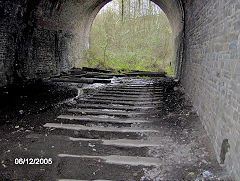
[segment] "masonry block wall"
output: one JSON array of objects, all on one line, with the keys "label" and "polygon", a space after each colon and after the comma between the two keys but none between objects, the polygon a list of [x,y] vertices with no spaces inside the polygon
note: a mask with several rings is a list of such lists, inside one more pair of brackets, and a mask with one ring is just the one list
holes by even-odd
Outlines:
[{"label": "masonry block wall", "polygon": [[12,69],[14,57],[14,42],[12,41],[12,37],[10,33],[5,31],[5,29],[1,29],[0,32],[0,81],[0,87],[12,82]]},{"label": "masonry block wall", "polygon": [[[22,82],[34,79],[43,78],[58,74],[63,71],[65,72],[74,66],[73,60],[69,54],[71,48],[70,43],[74,34],[72,31],[67,28],[56,26],[51,18],[53,11],[58,11],[55,9],[60,8],[58,1],[38,0],[34,1],[28,0],[22,1],[18,0],[4,1],[0,0],[0,19],[1,17],[0,26],[0,87],[17,82]],[[64,22],[60,25],[64,27]],[[56,12],[55,16],[59,16]]]},{"label": "masonry block wall", "polygon": [[[224,163],[230,174],[234,175],[237,181],[240,177],[240,0],[208,0],[192,0],[185,4],[185,49],[182,82],[185,88],[199,114],[202,121],[211,139],[220,163]],[[223,158],[225,147],[226,159]]]}]

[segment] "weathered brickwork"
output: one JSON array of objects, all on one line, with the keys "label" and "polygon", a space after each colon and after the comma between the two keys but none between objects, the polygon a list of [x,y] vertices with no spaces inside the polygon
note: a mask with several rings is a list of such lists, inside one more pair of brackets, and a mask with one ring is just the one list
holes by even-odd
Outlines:
[{"label": "weathered brickwork", "polygon": [[11,32],[3,31],[6,29],[0,28],[0,41],[1,39],[0,46],[0,86],[4,86],[8,84],[6,83],[12,83],[13,79],[13,66],[15,55],[15,51],[16,46],[14,42],[14,38]]},{"label": "weathered brickwork", "polygon": [[69,67],[73,67],[73,66],[69,60],[68,57],[68,42],[71,41],[72,34],[68,34],[61,32],[60,31],[57,35],[57,48],[58,46],[57,55],[55,55],[59,57],[57,58],[58,62],[58,67],[59,73],[62,72],[67,72],[69,69]]},{"label": "weathered brickwork", "polygon": [[192,0],[186,5],[185,39],[185,48],[182,82],[188,95],[190,96],[211,139],[220,162],[221,149],[223,140],[227,139],[230,146],[229,150],[226,154],[226,159],[224,163],[230,173],[239,181],[240,175],[240,0],[218,0],[216,1],[212,0],[208,1],[204,0]]},{"label": "weathered brickwork", "polygon": [[[41,26],[39,22],[39,16],[45,15],[49,19],[53,10],[52,9],[56,6],[51,6],[50,2],[46,0],[38,1],[22,1],[14,0],[12,1],[0,1],[1,19],[0,26],[0,86],[4,86],[8,84],[11,84],[17,81],[27,81],[33,79],[43,78],[58,74],[63,71],[67,71],[74,66],[73,60],[71,58],[69,45],[73,35],[71,31],[54,26],[50,20],[49,26]],[[42,7],[45,3],[48,2],[47,6],[43,9]]]},{"label": "weathered brickwork", "polygon": [[48,76],[56,73],[55,49],[55,32],[52,32],[48,30],[40,29],[35,29],[33,33],[32,40],[28,48],[28,57],[22,62],[23,66],[22,71],[24,76],[28,79],[32,79],[32,78]]},{"label": "weathered brickwork", "polygon": [[4,62],[6,54],[6,49],[5,47],[7,39],[6,37],[8,36],[3,32],[0,32],[0,87],[5,85],[7,84],[7,80],[5,75],[5,71],[6,71],[4,66]]}]

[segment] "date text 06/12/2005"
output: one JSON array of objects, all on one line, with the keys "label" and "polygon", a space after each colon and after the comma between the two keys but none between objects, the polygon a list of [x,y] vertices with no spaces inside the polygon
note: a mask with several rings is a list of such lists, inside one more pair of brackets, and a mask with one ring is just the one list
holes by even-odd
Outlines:
[{"label": "date text 06/12/2005", "polygon": [[53,163],[52,158],[15,158],[15,164],[18,165],[23,165],[25,164],[30,165],[45,165],[49,164],[49,165]]}]

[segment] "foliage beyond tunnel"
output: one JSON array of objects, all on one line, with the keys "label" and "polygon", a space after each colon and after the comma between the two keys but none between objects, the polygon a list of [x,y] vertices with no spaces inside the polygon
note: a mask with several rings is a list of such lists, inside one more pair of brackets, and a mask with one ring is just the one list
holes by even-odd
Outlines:
[{"label": "foliage beyond tunnel", "polygon": [[90,47],[86,54],[85,61],[83,65],[88,67],[113,69],[136,70],[163,71],[168,69],[172,58],[173,45],[172,40],[172,31],[170,25],[166,16],[158,6],[152,2],[147,0],[124,0],[124,7],[121,0],[114,0],[106,5],[98,14],[93,23],[90,34]]}]

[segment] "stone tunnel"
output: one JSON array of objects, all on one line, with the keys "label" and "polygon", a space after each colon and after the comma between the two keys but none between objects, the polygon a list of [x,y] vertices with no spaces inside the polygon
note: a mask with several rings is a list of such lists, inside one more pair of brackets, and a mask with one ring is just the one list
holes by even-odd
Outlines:
[{"label": "stone tunnel", "polygon": [[[151,0],[155,3],[160,6],[167,16],[172,27],[174,38],[174,56],[176,67],[176,78],[181,81],[186,93],[191,100],[210,138],[220,163],[221,146],[224,140],[228,140],[230,147],[223,166],[232,174],[237,178],[240,178],[240,138],[240,20],[240,0]],[[35,79],[48,77],[65,72],[76,66],[81,66],[81,60],[84,54],[84,50],[89,46],[89,33],[93,20],[101,8],[112,0],[8,0],[0,0],[0,15],[1,19],[0,26],[0,87],[6,86],[18,82],[24,82]]]}]

